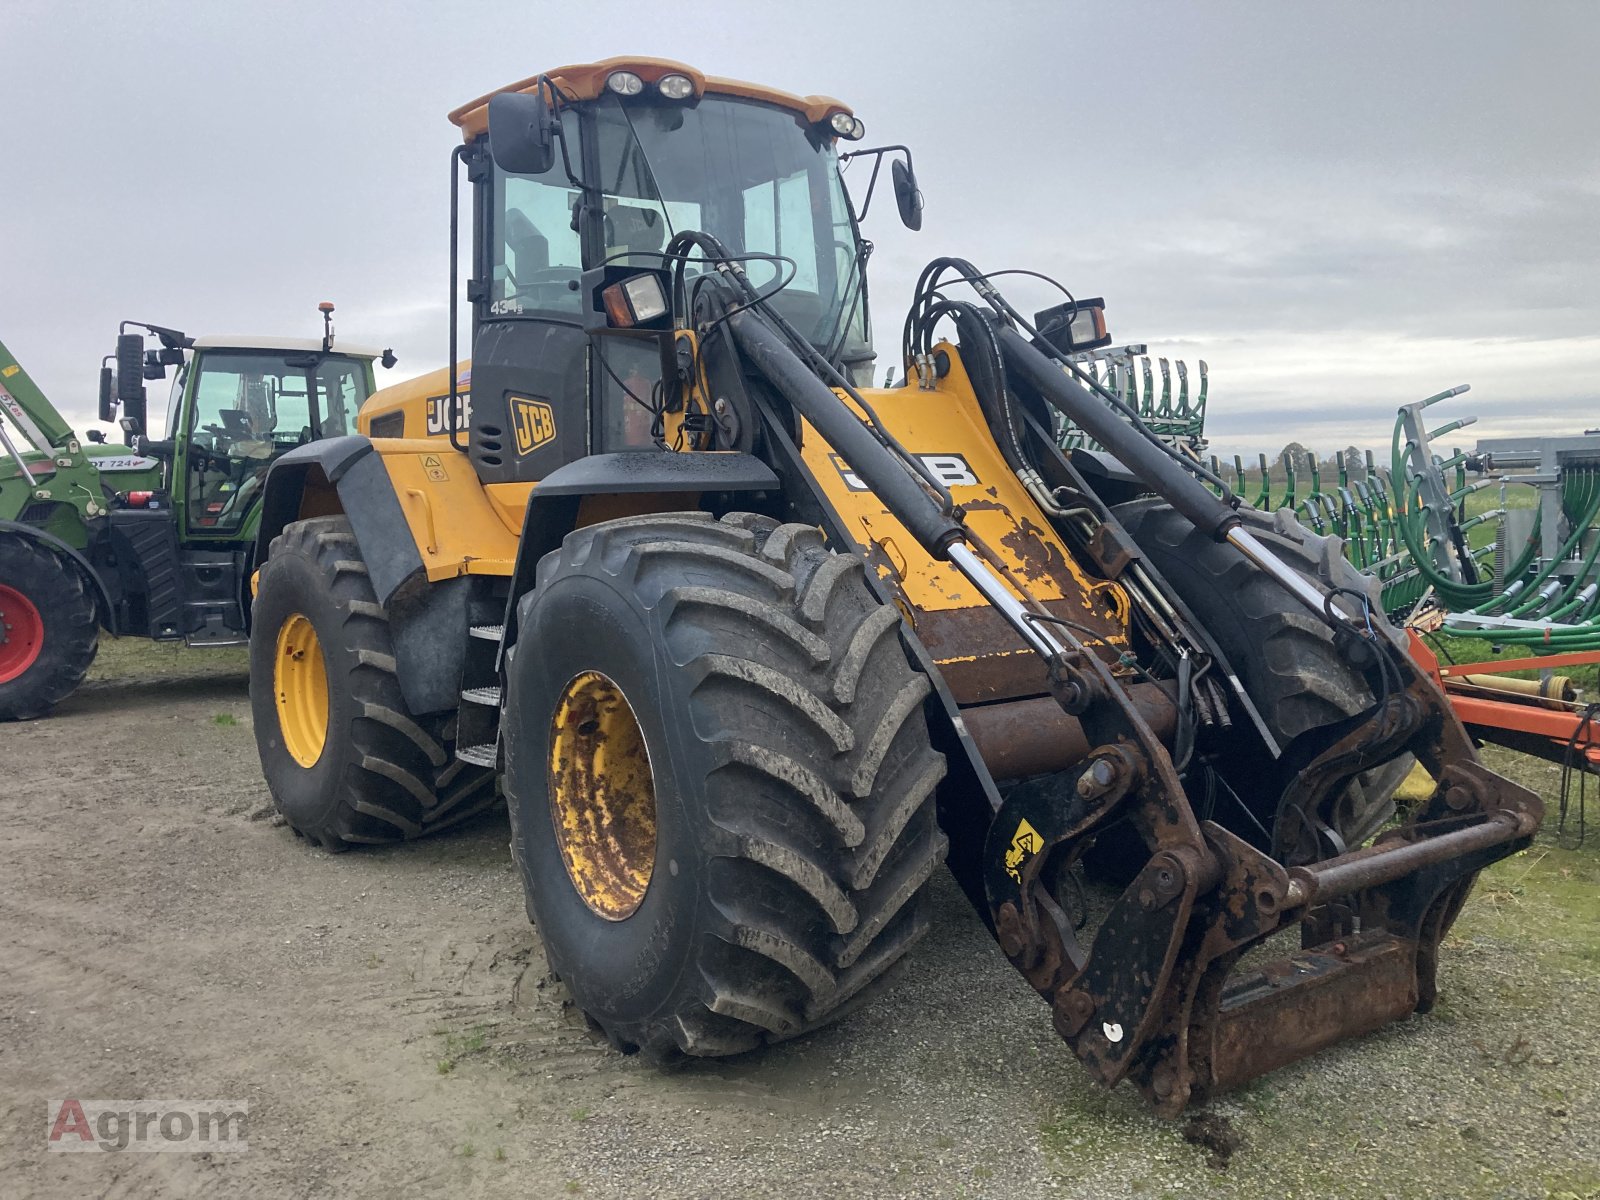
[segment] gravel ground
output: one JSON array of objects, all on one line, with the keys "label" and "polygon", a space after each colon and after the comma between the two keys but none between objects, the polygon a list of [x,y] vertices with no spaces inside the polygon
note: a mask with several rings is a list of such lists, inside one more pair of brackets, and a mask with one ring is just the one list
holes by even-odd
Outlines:
[{"label": "gravel ground", "polygon": [[[49,720],[0,728],[0,1192],[7,1196],[355,1195],[714,1196],[1600,1196],[1600,838],[1576,852],[1542,843],[1490,872],[1447,942],[1440,1009],[1270,1076],[1212,1106],[1213,1127],[1239,1144],[1225,1168],[1178,1125],[1153,1119],[1132,1091],[1095,1088],[1052,1032],[1045,1008],[1001,957],[951,881],[940,879],[937,924],[885,998],[839,1027],[756,1056],[663,1073],[596,1044],[548,975],[509,862],[503,813],[429,843],[334,857],[309,848],[276,823],[253,752],[241,653],[180,651],[119,642],[107,647],[90,685]],[[250,1152],[239,1155],[57,1155],[44,1152],[46,1099],[60,1097],[243,1097],[251,1104]],[[1553,796],[1555,772],[1496,755],[1494,763]]]}]

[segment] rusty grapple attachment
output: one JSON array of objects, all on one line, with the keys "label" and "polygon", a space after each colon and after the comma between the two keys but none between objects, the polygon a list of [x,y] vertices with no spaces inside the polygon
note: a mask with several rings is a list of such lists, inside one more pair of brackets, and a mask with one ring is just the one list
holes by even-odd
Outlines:
[{"label": "rusty grapple attachment", "polygon": [[[996,816],[986,850],[986,889],[1002,950],[1052,1005],[1054,1025],[1095,1077],[1109,1086],[1129,1077],[1165,1116],[1340,1041],[1433,1006],[1437,950],[1481,868],[1528,845],[1543,815],[1539,797],[1483,769],[1435,689],[1420,675],[1308,765],[1297,801],[1308,811],[1360,766],[1401,748],[1414,753],[1439,783],[1429,803],[1367,847],[1304,865],[1286,866],[1212,821],[1197,821],[1182,793],[1163,779],[1171,764],[1136,738],[1104,748],[1050,789],[1016,789]],[[1047,888],[1046,865],[1073,861],[1115,820],[1130,819],[1150,848],[1150,858],[1104,916],[1091,945],[1084,946]],[[1300,927],[1300,951],[1233,978],[1241,957],[1273,935]]]},{"label": "rusty grapple attachment", "polygon": [[[991,824],[984,853],[984,885],[997,938],[1008,957],[1052,1006],[1054,1025],[1093,1075],[1108,1086],[1129,1078],[1165,1116],[1331,1045],[1433,1005],[1438,948],[1482,868],[1529,845],[1543,815],[1539,797],[1485,769],[1443,695],[1353,588],[1323,587],[1299,574],[1284,590],[1328,627],[1341,654],[1378,680],[1372,705],[1287,747],[1288,785],[1264,807],[1278,814],[1275,836],[1263,847],[1196,813],[1167,745],[1132,703],[1126,688],[1097,657],[1083,660],[1099,676],[1096,702],[1078,713],[1090,752],[1068,770],[1023,781],[1010,790]],[[1251,525],[1191,477],[1174,472],[1105,407],[1010,330],[1000,335],[1009,363],[1096,440],[1142,474],[1208,538],[1231,545],[1276,580],[1286,568]],[[1365,844],[1346,845],[1337,835],[1301,838],[1358,778],[1413,756],[1437,783],[1429,800]],[[1130,881],[1087,936],[1087,920],[1070,917],[1062,880],[1104,836],[1125,825],[1143,842]],[[1298,933],[1298,947],[1270,962],[1263,942]]]}]

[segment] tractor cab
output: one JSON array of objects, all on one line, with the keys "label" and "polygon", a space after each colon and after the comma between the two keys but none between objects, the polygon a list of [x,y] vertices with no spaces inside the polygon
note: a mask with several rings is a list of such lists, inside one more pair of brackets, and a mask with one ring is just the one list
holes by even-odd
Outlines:
[{"label": "tractor cab", "polygon": [[191,356],[174,377],[167,415],[167,430],[170,453],[169,489],[183,534],[200,538],[235,539],[254,535],[245,528],[268,466],[286,451],[314,440],[352,433],[356,413],[372,391],[372,362],[378,352],[351,348],[328,354],[312,339],[202,337],[195,339]]},{"label": "tractor cab", "polygon": [[[323,337],[190,336],[166,327],[125,321],[101,379],[100,418],[118,423],[140,462],[158,463],[160,487],[144,481],[120,490],[114,476],[104,476],[109,495],[105,531],[91,541],[89,552],[108,588],[115,630],[192,643],[227,644],[243,641],[249,628],[246,586],[261,509],[261,491],[270,464],[295,447],[352,432],[358,410],[373,391],[374,360],[394,363],[389,352],[334,344],[330,304],[325,304]],[[171,375],[163,438],[152,437],[146,384]]]},{"label": "tractor cab", "polygon": [[[100,420],[120,424],[127,445],[162,463],[161,490],[119,492],[115,506],[172,510],[179,537],[245,541],[253,536],[254,501],[269,465],[288,450],[316,439],[346,435],[354,429],[356,414],[373,390],[373,361],[381,358],[386,367],[395,361],[390,352],[334,345],[331,303],[321,306],[325,329],[322,339],[243,336],[190,337],[178,330],[139,322],[124,322],[116,347],[101,370]],[[168,378],[168,367],[174,368],[162,439],[152,437],[146,382]],[[146,348],[147,336],[156,339],[157,347]]]}]

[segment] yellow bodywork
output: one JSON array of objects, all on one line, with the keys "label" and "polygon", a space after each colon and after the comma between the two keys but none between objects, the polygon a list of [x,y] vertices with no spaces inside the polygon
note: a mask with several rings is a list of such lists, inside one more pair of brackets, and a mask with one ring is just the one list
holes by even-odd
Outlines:
[{"label": "yellow bodywork", "polygon": [[[940,344],[950,357],[951,371],[930,391],[915,386],[862,390],[863,396],[902,445],[914,455],[961,455],[976,483],[950,485],[952,500],[965,511],[964,525],[999,551],[1010,569],[1040,601],[1075,599],[1086,613],[1105,614],[1109,608],[1125,624],[1129,601],[1120,585],[1090,576],[1074,559],[1003,458],[990,433],[954,346]],[[868,550],[875,542],[884,553],[873,556],[882,578],[895,584],[915,610],[932,611],[974,607],[984,603],[977,591],[949,564],[929,557],[870,491],[851,489],[846,471],[826,443],[808,425],[801,453],[838,512],[861,530],[860,543]]]},{"label": "yellow bodywork", "polygon": [[[358,431],[370,438],[389,475],[431,582],[466,574],[511,575],[529,494],[535,485],[526,482],[483,485],[465,454],[452,447],[448,432],[450,369],[443,368],[374,393],[362,407],[357,420]],[[458,364],[460,395],[469,398],[470,362]],[[373,436],[375,429],[391,436]],[[465,439],[464,422],[459,435]]]},{"label": "yellow bodywork", "polygon": [[[914,385],[889,389],[865,389],[862,394],[884,425],[911,454],[931,457],[964,515],[964,525],[997,553],[1010,575],[1057,617],[1072,623],[1079,638],[1113,660],[1128,646],[1129,597],[1119,584],[1090,575],[1072,554],[999,452],[955,347],[943,342],[936,348],[948,355],[950,369],[930,390]],[[864,489],[816,432],[806,425],[800,452],[818,483],[947,676],[959,702],[972,703],[1015,697],[1042,689],[1042,667],[959,572],[927,554],[873,493]],[[1010,578],[1007,586],[1022,599]]]},{"label": "yellow bodywork", "polygon": [[533,483],[481,484],[466,455],[450,449],[447,439],[374,439],[372,445],[383,461],[431,582],[467,574],[510,575],[514,567],[523,514]]},{"label": "yellow bodywork", "polygon": [[[969,530],[997,554],[1015,594],[1025,591],[1111,662],[1128,648],[1129,597],[1119,584],[1092,575],[1071,551],[1004,460],[990,432],[956,346],[940,343],[950,369],[929,388],[914,385],[862,392],[878,417],[911,454],[929,457],[946,482]],[[376,393],[363,407],[357,425],[381,455],[431,582],[469,574],[511,575],[532,482],[482,484],[467,456],[450,445],[447,416],[450,372],[442,369]],[[801,454],[818,485],[941,668],[958,702],[970,704],[1037,694],[1045,687],[1041,663],[952,565],[929,556],[809,424],[801,430]],[[694,496],[627,495],[590,497],[578,515],[580,525],[641,512],[695,507]],[[691,408],[709,412],[703,376],[686,400]],[[470,363],[458,364],[458,391],[469,393]],[[539,436],[540,416],[534,411],[527,420],[529,438]]]}]

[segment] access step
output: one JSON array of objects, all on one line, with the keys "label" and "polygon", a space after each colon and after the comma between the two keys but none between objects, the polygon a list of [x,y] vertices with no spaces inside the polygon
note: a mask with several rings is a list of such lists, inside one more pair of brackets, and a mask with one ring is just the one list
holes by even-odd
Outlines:
[{"label": "access step", "polygon": [[497,745],[492,743],[458,747],[455,755],[461,760],[475,766],[492,769],[497,765]]}]

